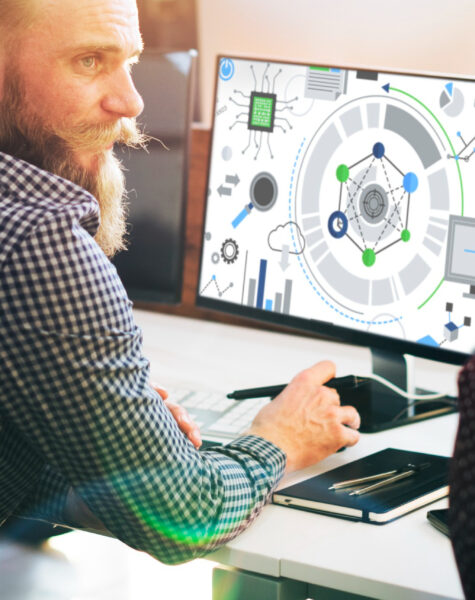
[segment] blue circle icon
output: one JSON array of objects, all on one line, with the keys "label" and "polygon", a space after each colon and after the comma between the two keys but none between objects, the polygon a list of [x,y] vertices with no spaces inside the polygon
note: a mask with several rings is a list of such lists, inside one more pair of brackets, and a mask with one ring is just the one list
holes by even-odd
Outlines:
[{"label": "blue circle icon", "polygon": [[348,220],[345,214],[341,211],[334,211],[330,216],[328,222],[328,228],[330,233],[334,238],[338,239],[343,237],[346,233],[348,229]]},{"label": "blue circle icon", "polygon": [[411,193],[415,192],[417,190],[418,186],[418,179],[415,173],[411,172],[408,172],[404,177],[403,182],[403,186],[406,192]]},{"label": "blue circle icon", "polygon": [[234,63],[231,59],[227,58],[222,58],[220,62],[219,73],[220,78],[225,81],[230,80],[233,76],[235,71],[235,67]]},{"label": "blue circle icon", "polygon": [[375,158],[379,159],[383,158],[383,157],[385,153],[385,148],[384,146],[380,141],[373,146],[373,154]]}]

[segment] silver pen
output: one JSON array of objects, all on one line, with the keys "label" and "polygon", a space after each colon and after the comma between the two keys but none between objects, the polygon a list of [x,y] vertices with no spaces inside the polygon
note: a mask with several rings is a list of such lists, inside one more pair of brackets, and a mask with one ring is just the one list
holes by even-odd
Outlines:
[{"label": "silver pen", "polygon": [[349,496],[359,496],[366,493],[373,491],[394,483],[398,481],[414,475],[417,471],[414,469],[410,469],[402,472],[393,476],[368,486],[350,492]]},{"label": "silver pen", "polygon": [[368,476],[335,483],[328,488],[330,490],[341,490],[347,488],[360,486],[362,484],[370,484],[353,491],[348,494],[358,496],[394,483],[413,475],[419,471],[429,467],[430,463],[426,462],[419,465],[415,465],[410,463],[399,468]]},{"label": "silver pen", "polygon": [[360,484],[387,478],[400,472],[400,469],[394,469],[389,471],[373,475],[360,478],[353,479],[340,482],[334,484],[327,489],[331,490],[337,490],[342,489],[348,487],[352,487]]}]

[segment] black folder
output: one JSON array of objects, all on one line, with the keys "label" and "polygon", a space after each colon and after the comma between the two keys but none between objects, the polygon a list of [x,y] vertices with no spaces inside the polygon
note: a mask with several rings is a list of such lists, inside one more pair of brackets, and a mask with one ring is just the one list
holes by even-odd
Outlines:
[{"label": "black folder", "polygon": [[[450,458],[436,455],[390,448],[383,450],[276,492],[272,495],[274,503],[294,508],[377,524],[383,524],[448,495],[448,475]],[[349,494],[354,488],[336,490],[328,489],[337,482],[370,476],[395,469],[403,470],[408,465],[424,465],[423,469],[402,480],[360,496]]]}]

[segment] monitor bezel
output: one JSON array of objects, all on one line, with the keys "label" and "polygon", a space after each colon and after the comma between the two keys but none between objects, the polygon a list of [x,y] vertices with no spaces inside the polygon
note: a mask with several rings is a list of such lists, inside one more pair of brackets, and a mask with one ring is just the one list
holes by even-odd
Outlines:
[{"label": "monitor bezel", "polygon": [[[470,353],[449,350],[434,347],[375,333],[362,331],[317,320],[283,314],[207,297],[200,295],[200,284],[203,262],[203,246],[201,247],[196,295],[196,306],[234,315],[262,323],[278,325],[294,333],[303,332],[334,341],[372,348],[387,350],[390,343],[391,352],[410,355],[455,365],[463,365],[470,356]],[[201,240],[204,239],[208,207],[208,196],[211,162],[213,154],[213,137],[216,115],[216,103],[219,78],[219,69],[220,61],[225,58],[266,63],[267,62],[300,66],[313,66],[370,72],[387,75],[404,75],[444,80],[454,80],[475,83],[475,78],[464,75],[455,75],[443,73],[421,72],[406,70],[387,70],[383,67],[371,68],[360,65],[334,65],[322,63],[283,60],[279,58],[251,57],[233,53],[216,55],[215,78],[210,143],[207,164],[206,189],[203,215]]]}]

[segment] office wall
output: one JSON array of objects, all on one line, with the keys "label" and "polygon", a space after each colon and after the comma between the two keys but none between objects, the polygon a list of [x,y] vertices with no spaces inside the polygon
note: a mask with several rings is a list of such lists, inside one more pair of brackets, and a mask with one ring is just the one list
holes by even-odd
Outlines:
[{"label": "office wall", "polygon": [[213,98],[215,60],[217,54],[238,54],[326,64],[429,71],[475,76],[475,0],[367,0],[197,0],[198,40],[200,55],[200,85],[202,121],[208,126],[211,121],[211,106]]}]

